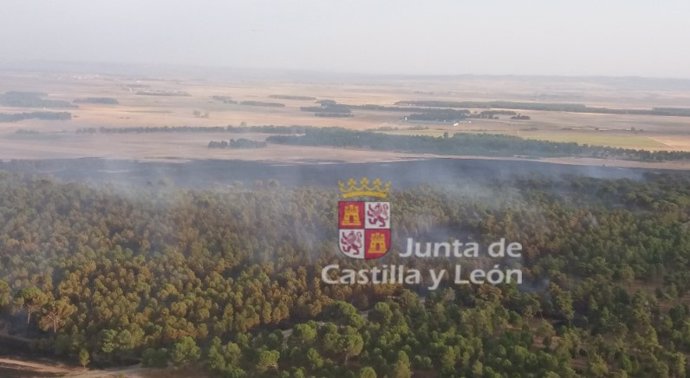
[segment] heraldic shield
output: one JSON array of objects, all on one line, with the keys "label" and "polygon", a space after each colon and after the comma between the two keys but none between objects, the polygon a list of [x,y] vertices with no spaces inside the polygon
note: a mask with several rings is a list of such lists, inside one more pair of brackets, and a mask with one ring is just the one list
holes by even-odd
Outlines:
[{"label": "heraldic shield", "polygon": [[371,199],[385,199],[390,189],[390,183],[382,187],[380,180],[374,180],[373,185],[369,186],[369,179],[363,178],[358,187],[355,180],[351,179],[347,185],[339,183],[342,196],[347,199],[338,202],[338,225],[339,229],[338,242],[340,251],[348,257],[359,259],[377,259],[387,254],[391,246],[391,209],[390,202],[367,200],[350,200],[359,197]]}]

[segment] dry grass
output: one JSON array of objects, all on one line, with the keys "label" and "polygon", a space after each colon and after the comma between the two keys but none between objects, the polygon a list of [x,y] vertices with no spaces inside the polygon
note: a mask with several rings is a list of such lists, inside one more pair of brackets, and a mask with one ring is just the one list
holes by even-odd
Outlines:
[{"label": "dry grass", "polygon": [[522,138],[560,142],[573,142],[581,144],[627,148],[654,150],[668,150],[669,146],[654,139],[640,134],[630,133],[592,132],[570,132],[566,131],[560,132],[532,132],[524,131],[519,134]]}]

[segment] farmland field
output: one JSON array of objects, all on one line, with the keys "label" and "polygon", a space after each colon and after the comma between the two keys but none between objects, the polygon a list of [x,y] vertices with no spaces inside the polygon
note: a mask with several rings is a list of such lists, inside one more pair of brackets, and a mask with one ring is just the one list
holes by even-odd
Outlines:
[{"label": "farmland field", "polygon": [[[546,102],[555,97],[558,103],[583,103],[589,106],[622,109],[640,109],[658,107],[681,107],[689,97],[687,92],[676,87],[666,88],[650,79],[642,88],[632,91],[592,79],[577,81],[555,78],[550,79],[470,77],[411,79],[399,77],[378,80],[373,84],[362,84],[357,77],[345,78],[343,84],[336,84],[322,78],[298,81],[283,77],[248,82],[236,80],[231,75],[212,80],[195,78],[192,74],[186,79],[161,77],[155,78],[108,75],[65,75],[1,72],[0,93],[15,91],[42,92],[45,99],[70,102],[82,98],[111,98],[115,104],[79,103],[77,107],[62,110],[71,113],[71,120],[44,120],[34,119],[0,123],[0,159],[82,157],[95,156],[128,159],[196,159],[200,158],[270,160],[316,159],[325,152],[314,148],[293,149],[284,147],[271,147],[263,151],[218,151],[205,148],[209,141],[236,136],[194,132],[193,127],[257,125],[332,127],[341,127],[353,130],[373,130],[390,134],[439,136],[458,133],[503,134],[522,138],[656,151],[690,151],[690,117],[618,114],[600,114],[528,110],[517,112],[530,118],[518,121],[502,115],[493,119],[471,118],[458,122],[443,123],[405,120],[405,116],[419,110],[356,108],[366,104],[394,108],[397,101],[412,99],[442,101],[484,101],[497,98],[508,101]],[[188,126],[193,130],[181,136],[173,133],[113,134],[76,134],[79,129],[154,127],[171,127]],[[300,108],[315,106],[314,98],[355,107],[349,117],[318,117]],[[349,150],[338,152],[341,159],[352,161],[387,160],[412,157],[403,153]],[[0,113],[18,113],[34,110],[0,104]],[[147,95],[142,89],[164,93],[184,93],[184,96]],[[282,107],[251,106],[268,102],[281,103]],[[266,136],[256,134],[249,137],[259,140]],[[485,109],[467,109],[476,113]]]}]

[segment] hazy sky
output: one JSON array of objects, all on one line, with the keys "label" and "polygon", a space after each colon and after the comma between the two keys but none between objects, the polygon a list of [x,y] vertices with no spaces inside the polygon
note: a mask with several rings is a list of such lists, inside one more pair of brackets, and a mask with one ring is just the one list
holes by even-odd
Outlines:
[{"label": "hazy sky", "polygon": [[586,0],[568,1],[546,0],[531,1],[467,0],[250,0],[242,1],[220,0],[2,0],[0,7],[0,62],[42,61],[99,62],[228,66],[238,68],[276,68],[360,73],[463,74],[629,75],[690,78],[690,0]]}]

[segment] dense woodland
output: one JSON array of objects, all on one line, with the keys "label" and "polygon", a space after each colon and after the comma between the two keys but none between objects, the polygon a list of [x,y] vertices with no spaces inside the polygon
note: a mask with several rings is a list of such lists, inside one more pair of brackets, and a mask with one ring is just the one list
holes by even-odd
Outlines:
[{"label": "dense woodland", "polygon": [[255,133],[278,134],[303,134],[312,127],[308,126],[276,126],[272,125],[258,126],[235,126],[230,125],[226,126],[161,126],[139,127],[120,127],[80,128],[76,130],[76,133],[102,133],[109,134],[116,133],[120,134],[135,133],[198,133],[209,132],[216,133],[220,132],[237,133]]},{"label": "dense woodland", "polygon": [[76,108],[77,106],[67,101],[61,100],[45,99],[47,94],[39,92],[9,91],[2,94],[0,94],[0,105],[4,106],[13,107],[40,108]]},{"label": "dense woodland", "polygon": [[584,113],[613,114],[652,115],[690,117],[690,108],[684,108],[664,107],[648,109],[625,109],[593,107],[582,104],[564,103],[548,103],[526,102],[502,101],[447,101],[425,100],[396,101],[395,105],[408,106],[443,107],[444,108],[490,108],[524,110],[553,111]]},{"label": "dense woodland", "polygon": [[[468,186],[468,176],[452,187],[417,187],[393,192],[395,243],[399,249],[406,238],[454,238],[492,241],[503,237],[523,243],[524,285],[455,285],[448,283],[433,293],[418,287],[323,284],[319,270],[330,262],[353,268],[402,261],[393,251],[384,260],[367,263],[342,257],[336,250],[336,189],[313,187],[282,187],[278,181],[259,182],[215,190],[183,190],[165,186],[127,191],[0,173],[0,319],[15,337],[28,337],[34,350],[90,366],[127,364],[140,361],[147,366],[172,366],[203,370],[214,376],[356,377],[503,376],[546,377],[595,376],[686,377],[690,348],[690,177],[686,174],[647,174],[638,180],[612,180],[577,177],[550,179],[538,176],[494,183],[481,188]],[[454,264],[458,261],[407,259],[406,265]]]},{"label": "dense woodland", "polygon": [[563,157],[567,156],[582,157],[611,158],[646,161],[685,160],[690,159],[690,153],[681,151],[653,151],[594,146],[584,144],[542,141],[504,135],[457,133],[451,136],[447,133],[442,137],[399,135],[389,135],[381,133],[362,131],[353,131],[341,128],[308,128],[303,135],[274,135],[267,138],[267,142],[272,143],[314,146],[348,147],[411,152],[456,155],[499,156],[508,157],[517,156],[540,157]]},{"label": "dense woodland", "polygon": [[11,113],[0,113],[0,122],[18,122],[24,120],[34,119],[47,120],[56,120],[60,121],[73,119],[71,113],[67,112],[60,112],[40,111],[35,112]]},{"label": "dense woodland", "polygon": [[267,97],[275,99],[292,100],[299,100],[303,101],[316,100],[316,98],[314,97],[309,96],[293,95],[289,95],[273,94],[275,95],[270,95]]},{"label": "dense woodland", "polygon": [[240,105],[251,106],[267,107],[280,108],[285,107],[285,104],[281,103],[273,102],[258,101],[250,100],[246,100],[248,101],[243,101],[239,102]]},{"label": "dense woodland", "polygon": [[466,119],[470,116],[470,112],[466,110],[458,110],[449,109],[445,110],[431,111],[426,111],[422,113],[413,113],[405,117],[405,120],[412,121],[421,121],[444,122],[454,122]]},{"label": "dense woodland", "polygon": [[315,116],[320,117],[351,117],[352,115],[351,109],[349,105],[338,104],[333,101],[327,101],[325,100],[320,102],[320,106],[314,106],[300,107],[301,111],[309,112],[313,112]]},{"label": "dense woodland", "polygon": [[166,90],[148,89],[140,90],[135,93],[136,95],[147,96],[153,96],[174,97],[188,97],[192,95],[187,92],[179,90]]},{"label": "dense woodland", "polygon": [[215,95],[211,97],[213,100],[226,104],[237,104],[237,101],[232,99],[233,98],[229,96]]},{"label": "dense woodland", "polygon": [[74,103],[83,104],[94,104],[111,105],[115,105],[119,104],[118,100],[114,98],[108,97],[88,97],[84,98],[79,98],[74,100]]},{"label": "dense woodland", "polygon": [[303,111],[308,112],[313,112],[315,116],[328,117],[348,117],[353,116],[352,110],[378,111],[395,112],[404,112],[409,114],[402,119],[412,121],[453,122],[462,120],[466,118],[497,119],[499,115],[508,116],[514,116],[518,113],[510,110],[493,110],[471,111],[467,109],[454,109],[454,107],[434,107],[432,102],[431,106],[420,107],[408,106],[390,106],[366,104],[364,105],[356,105],[340,104],[332,100],[321,100],[316,102],[321,106],[308,106],[299,108]]}]

